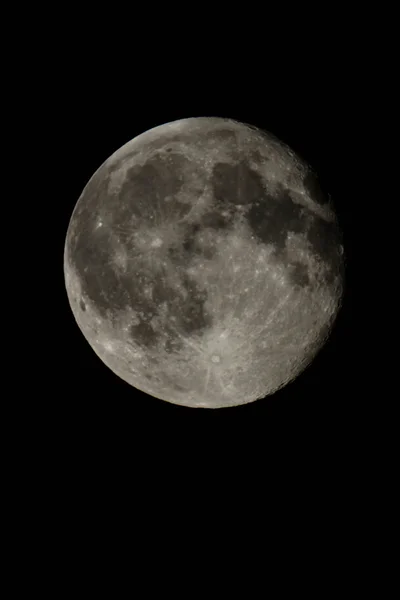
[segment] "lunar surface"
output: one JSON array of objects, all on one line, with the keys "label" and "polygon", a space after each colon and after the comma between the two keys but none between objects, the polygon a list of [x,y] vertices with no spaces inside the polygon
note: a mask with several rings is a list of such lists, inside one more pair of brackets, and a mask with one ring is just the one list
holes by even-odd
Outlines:
[{"label": "lunar surface", "polygon": [[131,140],[106,160],[89,180],[72,214],[65,242],[64,269],[66,288],[72,312],[85,338],[102,361],[123,380],[155,398],[184,406],[217,408],[245,404],[270,395],[297,377],[310,363],[326,341],[340,306],[343,290],[343,249],[337,220],[331,202],[322,192],[315,174],[293,151],[273,136],[254,127],[231,120],[204,117],[184,119],[156,127]]}]

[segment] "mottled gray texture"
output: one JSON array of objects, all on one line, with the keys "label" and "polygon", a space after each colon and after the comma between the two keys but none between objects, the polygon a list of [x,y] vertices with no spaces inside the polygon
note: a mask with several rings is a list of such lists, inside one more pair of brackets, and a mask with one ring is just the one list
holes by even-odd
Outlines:
[{"label": "mottled gray texture", "polygon": [[246,403],[276,391],[299,374],[322,346],[339,308],[342,292],[343,264],[340,234],[332,207],[324,196],[314,172],[274,137],[234,121],[204,118],[182,120],[147,131],[116,152],[95,173],[83,191],[71,219],[66,240],[64,265],[67,291],[73,313],[83,333],[103,362],[130,384],[158,398],[190,406],[218,407]]}]

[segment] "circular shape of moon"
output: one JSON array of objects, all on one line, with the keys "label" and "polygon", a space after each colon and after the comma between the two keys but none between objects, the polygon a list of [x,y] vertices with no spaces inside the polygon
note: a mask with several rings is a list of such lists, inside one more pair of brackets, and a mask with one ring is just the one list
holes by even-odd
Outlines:
[{"label": "circular shape of moon", "polygon": [[103,163],[88,182],[72,214],[65,243],[64,274],[70,306],[81,331],[97,355],[118,376],[136,388],[156,398],[185,406],[218,408],[248,403],[274,393],[298,376],[313,359],[326,340],[339,309],[343,292],[343,250],[340,232],[333,207],[321,191],[316,175],[294,152],[270,134],[232,120],[205,117],[185,119],[156,127],[131,140]]}]

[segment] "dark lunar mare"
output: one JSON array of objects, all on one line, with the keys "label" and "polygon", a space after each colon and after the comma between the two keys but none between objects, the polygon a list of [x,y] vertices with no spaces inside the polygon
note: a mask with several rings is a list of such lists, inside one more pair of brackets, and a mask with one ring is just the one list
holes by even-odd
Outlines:
[{"label": "dark lunar mare", "polygon": [[285,252],[286,240],[288,231],[296,233],[304,233],[307,228],[307,216],[303,207],[295,203],[287,190],[282,185],[278,185],[276,193],[271,195],[265,189],[250,208],[247,214],[247,220],[253,232],[260,241],[266,244],[272,244],[276,247],[276,252],[281,255]]},{"label": "dark lunar mare", "polygon": [[260,176],[247,165],[245,161],[240,161],[237,165],[233,165],[226,163],[216,163],[213,169],[211,181],[215,199],[222,204],[226,203],[228,204],[243,205],[250,204],[258,200],[262,196],[264,188]]},{"label": "dark lunar mare", "polygon": [[308,267],[304,264],[297,261],[293,261],[292,263],[289,263],[289,271],[288,276],[293,284],[293,285],[301,287],[305,287],[309,285],[310,281],[308,271]]},{"label": "dark lunar mare", "polygon": [[[288,232],[306,234],[312,251],[325,266],[325,281],[330,284],[341,269],[341,258],[339,252],[341,236],[337,221],[328,222],[305,207],[295,202],[290,192],[280,184],[273,195],[265,189],[261,176],[244,163],[237,166],[218,162],[213,169],[212,181],[215,198],[219,204],[250,205],[246,213],[246,219],[253,233],[262,244],[273,244],[276,257],[286,261],[286,242]],[[306,275],[306,268],[297,262],[291,264],[289,274],[294,284],[302,286],[309,284],[309,279]],[[319,204],[323,204],[323,193],[314,175],[310,172],[306,178],[306,184],[310,190],[310,194]]]},{"label": "dark lunar mare", "polygon": [[[191,162],[181,154],[171,153],[165,155],[158,154],[149,158],[144,165],[135,165],[130,168],[127,174],[121,190],[109,203],[109,208],[112,212],[114,226],[125,228],[135,217],[140,225],[153,224],[151,220],[155,218],[161,223],[167,222],[171,215],[176,219],[183,218],[190,210],[190,205],[179,201],[176,196],[184,184],[181,174],[188,171]],[[164,201],[168,196],[168,202]]]},{"label": "dark lunar mare", "polygon": [[215,230],[225,230],[231,228],[234,214],[232,210],[227,216],[223,216],[219,211],[211,210],[202,216],[200,221],[201,227],[214,229]]},{"label": "dark lunar mare", "polygon": [[188,266],[188,265],[193,257],[199,257],[210,261],[215,255],[216,249],[210,246],[202,245],[199,242],[196,235],[207,228],[198,223],[189,223],[185,228],[183,235],[182,244],[181,248],[171,249],[171,260],[178,266]]},{"label": "dark lunar mare", "polygon": [[[69,239],[68,254],[70,262],[79,275],[82,288],[82,294],[92,302],[101,316],[112,320],[116,313],[131,307],[139,316],[140,322],[130,326],[131,337],[139,344],[150,348],[158,343],[162,332],[154,330],[151,321],[163,303],[167,305],[169,318],[174,317],[175,327],[168,333],[171,345],[179,346],[179,335],[188,336],[199,332],[212,325],[211,317],[205,312],[206,291],[199,289],[198,285],[180,268],[181,282],[187,293],[186,299],[178,294],[168,283],[167,275],[153,273],[140,258],[140,251],[136,248],[132,234],[140,228],[182,219],[191,209],[190,203],[179,202],[175,196],[183,186],[182,173],[188,165],[185,156],[171,153],[152,157],[142,166],[135,166],[130,169],[120,191],[113,194],[108,192],[110,171],[100,169],[85,189],[74,217],[77,224],[75,235]],[[183,267],[187,267],[196,250],[190,244],[195,234],[195,227],[187,224],[183,245],[169,259]],[[120,272],[112,260],[114,249],[112,236],[116,236],[125,245],[128,256],[137,258],[127,272]],[[97,221],[100,213],[107,216],[107,224],[97,228]],[[149,286],[154,287],[152,300],[144,294],[144,289]],[[212,249],[204,249],[203,253],[210,258]],[[164,201],[168,195],[168,209]]]}]

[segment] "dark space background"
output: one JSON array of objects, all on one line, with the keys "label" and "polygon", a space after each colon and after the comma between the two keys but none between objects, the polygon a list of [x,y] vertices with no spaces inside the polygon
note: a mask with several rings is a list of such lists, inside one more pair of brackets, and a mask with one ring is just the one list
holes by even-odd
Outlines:
[{"label": "dark space background", "polygon": [[[387,60],[375,52],[386,36],[386,24],[380,31],[375,12],[371,24],[365,24],[366,5],[351,22],[351,7],[316,5],[301,24],[288,5],[283,18],[274,20],[269,6],[239,6],[236,24],[224,14],[222,25],[205,6],[185,6],[168,20],[159,14],[161,7],[153,4],[146,18],[135,4],[131,16],[123,6],[97,6],[85,21],[83,5],[68,22],[69,7],[42,8],[42,24],[33,24],[24,6],[17,24],[25,20],[31,32],[25,49],[17,38],[5,59],[20,51],[24,68],[15,67],[15,80],[19,80],[18,119],[25,119],[34,130],[13,156],[19,169],[10,200],[22,215],[12,226],[26,221],[34,238],[23,283],[22,331],[16,355],[24,354],[4,398],[13,405],[14,419],[2,423],[13,439],[5,454],[15,481],[10,494],[19,512],[11,526],[23,528],[23,536],[13,535],[32,563],[32,580],[49,581],[52,576],[63,590],[82,576],[101,585],[114,555],[121,571],[132,573],[132,588],[140,571],[151,574],[146,583],[177,584],[187,572],[195,572],[188,589],[196,591],[207,574],[219,572],[235,585],[249,562],[251,575],[246,580],[246,597],[256,596],[247,590],[253,577],[262,576],[262,592],[271,589],[272,562],[278,562],[284,571],[280,584],[318,586],[342,593],[350,578],[358,592],[364,580],[369,587],[372,560],[393,544],[372,540],[386,514],[385,482],[396,479],[384,470],[395,435],[385,446],[390,404],[394,405],[396,368],[387,367],[392,351],[374,341],[373,321],[392,339],[395,321],[386,301],[396,279],[383,274],[386,258],[377,260],[377,245],[388,253],[386,226],[364,226],[365,216],[392,218],[383,196],[367,197],[374,169],[382,183],[391,169],[375,165],[380,154],[386,163],[390,148],[371,142],[372,134],[380,132],[386,107],[383,87],[375,84],[371,70],[382,72]],[[133,137],[161,123],[192,116],[216,116],[236,119],[269,130],[311,163],[334,203],[343,232],[346,257],[346,287],[342,308],[328,342],[305,373],[274,395],[244,406],[214,410],[183,408],[146,396],[119,379],[96,356],[75,323],[64,288],[63,249],[70,216],[87,181],[104,160]],[[33,227],[22,211],[27,203],[39,217],[40,227]],[[18,178],[25,179],[30,191],[22,204]],[[165,577],[158,570],[169,557],[174,562]],[[384,363],[383,375],[374,383],[378,360]],[[380,296],[386,307],[379,311],[374,296]],[[390,314],[390,325],[382,326],[384,314]],[[21,566],[18,577],[31,581]],[[387,130],[397,144],[392,125]],[[35,163],[30,177],[27,163]],[[34,569],[37,556],[42,570]],[[4,126],[12,119],[4,113]],[[220,566],[228,557],[228,570]]]},{"label": "dark space background", "polygon": [[[66,536],[87,531],[92,540],[101,540],[104,519],[110,527],[150,527],[157,532],[180,527],[193,539],[215,516],[228,541],[240,529],[256,532],[267,523],[277,523],[277,512],[306,540],[308,523],[313,522],[316,547],[343,533],[343,521],[357,514],[358,505],[353,493],[367,467],[365,418],[368,389],[359,355],[360,341],[355,293],[360,271],[354,265],[358,234],[357,219],[362,201],[359,190],[362,142],[359,136],[359,81],[351,57],[324,38],[306,50],[301,43],[287,51],[285,44],[254,48],[251,34],[245,45],[235,37],[207,50],[198,37],[176,38],[150,48],[139,44],[121,50],[118,39],[106,47],[86,42],[87,30],[63,41],[60,48],[52,44],[43,51],[41,73],[36,72],[30,93],[38,96],[39,112],[31,114],[40,135],[46,129],[47,224],[41,240],[42,272],[46,282],[46,310],[41,318],[48,333],[37,353],[35,377],[28,409],[24,407],[24,420],[32,425],[30,437],[36,471],[35,489],[50,489],[49,511],[60,510],[57,520]],[[64,285],[63,250],[69,219],[85,184],[103,161],[130,139],[156,125],[190,116],[215,116],[231,118],[268,130],[290,146],[314,167],[325,190],[331,194],[343,232],[346,257],[346,286],[343,304],[330,339],[311,365],[298,379],[272,396],[244,406],[213,410],[180,407],[145,395],[118,378],[97,357],[81,333],[70,309]],[[273,499],[276,509],[264,508]],[[212,537],[201,542],[213,545]]]}]

